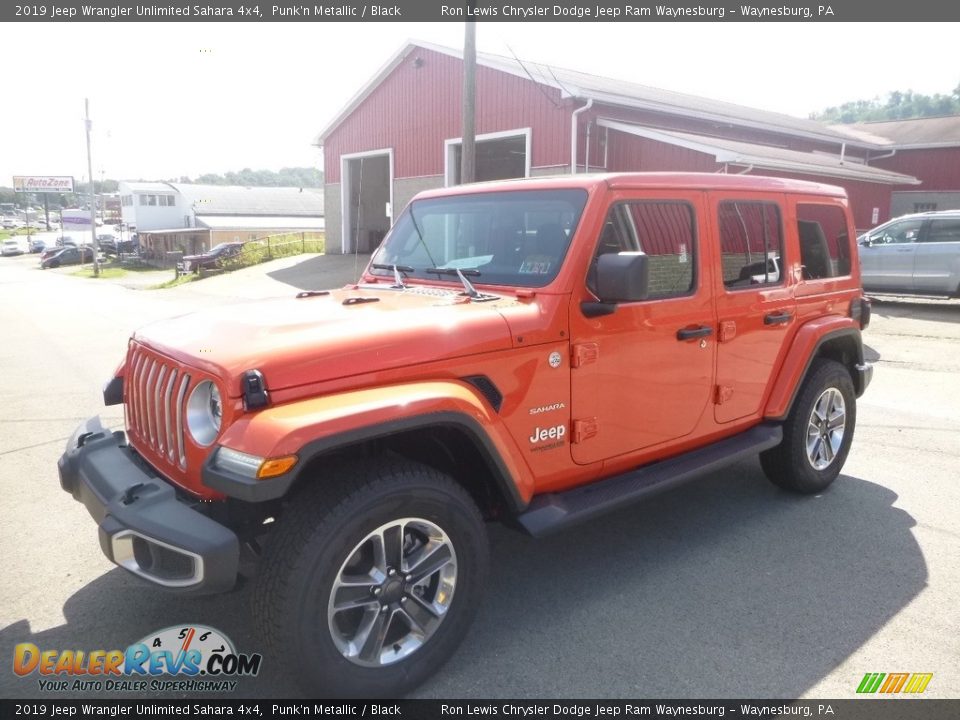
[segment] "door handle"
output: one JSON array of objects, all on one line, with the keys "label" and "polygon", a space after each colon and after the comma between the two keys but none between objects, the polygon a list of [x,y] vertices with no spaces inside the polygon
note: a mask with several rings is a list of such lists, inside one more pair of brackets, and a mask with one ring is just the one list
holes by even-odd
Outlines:
[{"label": "door handle", "polygon": [[764,316],[764,325],[770,325],[788,323],[793,316],[789,313],[771,313]]},{"label": "door handle", "polygon": [[708,326],[702,326],[695,328],[685,328],[677,331],[676,336],[678,340],[682,341],[710,335],[713,331],[712,327]]}]

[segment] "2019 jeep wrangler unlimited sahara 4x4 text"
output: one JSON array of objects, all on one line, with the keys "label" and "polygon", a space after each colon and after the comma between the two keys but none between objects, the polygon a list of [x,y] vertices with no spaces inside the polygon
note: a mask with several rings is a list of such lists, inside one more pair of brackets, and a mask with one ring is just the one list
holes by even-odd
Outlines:
[{"label": "2019 jeep wrangler unlimited sahara 4x4 text", "polygon": [[111,561],[172,592],[228,592],[242,575],[254,577],[253,610],[264,640],[309,693],[365,696],[402,694],[434,672],[456,648],[476,611],[488,568],[485,520],[500,520],[541,536],[756,453],[772,482],[799,493],[820,493],[837,477],[853,441],[857,401],[872,377],[860,343],[871,309],[861,293],[852,224],[842,189],[775,178],[689,174],[636,174],[553,178],[474,185],[422,193],[403,212],[355,286],[212,310],[154,324],[135,333],[115,377],[104,388],[106,404],[124,403],[126,431],[110,432],[94,417],[77,429],[59,463],[61,483],[97,520],[102,550]]}]

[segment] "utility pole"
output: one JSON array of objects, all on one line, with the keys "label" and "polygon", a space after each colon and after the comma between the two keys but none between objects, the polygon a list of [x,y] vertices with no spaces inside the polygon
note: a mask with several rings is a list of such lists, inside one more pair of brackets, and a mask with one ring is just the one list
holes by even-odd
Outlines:
[{"label": "utility pole", "polygon": [[[463,124],[461,155],[461,184],[466,184],[474,182],[476,177],[475,118],[476,72],[476,21],[466,21],[465,26],[464,51],[463,55],[464,65],[462,120]],[[470,0],[467,4],[468,8],[476,8],[475,0]]]},{"label": "utility pole", "polygon": [[[91,231],[93,258],[93,273],[94,277],[99,277],[100,273],[99,254],[98,242],[96,232],[96,201],[94,179],[92,168],[92,160],[90,136],[92,125],[90,118],[89,107],[89,99],[85,99],[85,112],[86,116],[85,121],[86,139],[88,166],[88,177],[90,184],[90,213]],[[82,260],[83,250],[81,246],[79,250],[81,254],[81,264]]]}]

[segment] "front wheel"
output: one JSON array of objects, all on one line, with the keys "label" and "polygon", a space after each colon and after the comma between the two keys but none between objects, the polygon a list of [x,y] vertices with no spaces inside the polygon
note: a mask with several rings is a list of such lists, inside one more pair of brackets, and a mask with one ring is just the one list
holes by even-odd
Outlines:
[{"label": "front wheel", "polygon": [[394,697],[405,694],[436,671],[456,649],[475,615],[486,576],[488,560],[486,532],[480,513],[468,494],[450,478],[430,468],[399,460],[387,463],[369,463],[341,466],[315,481],[291,502],[264,554],[254,597],[254,611],[263,638],[308,695],[353,697]]},{"label": "front wheel", "polygon": [[792,491],[810,494],[820,492],[827,488],[837,477],[850,450],[856,422],[856,398],[850,374],[842,364],[829,359],[816,359],[802,386],[783,428],[784,436],[782,444],[760,455],[762,468],[769,479],[779,486]]}]

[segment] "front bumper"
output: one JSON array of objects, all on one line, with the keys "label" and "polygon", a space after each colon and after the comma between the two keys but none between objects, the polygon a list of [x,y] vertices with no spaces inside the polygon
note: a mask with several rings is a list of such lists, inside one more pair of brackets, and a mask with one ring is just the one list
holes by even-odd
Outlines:
[{"label": "front bumper", "polygon": [[234,532],[196,509],[202,504],[180,498],[172,484],[152,472],[124,442],[124,433],[110,431],[102,426],[98,416],[86,421],[76,429],[58,463],[61,487],[83,504],[98,523],[100,545],[108,559],[138,576],[173,591],[204,594],[229,591],[236,584],[240,554],[238,537]]}]

